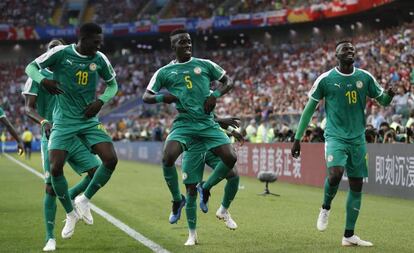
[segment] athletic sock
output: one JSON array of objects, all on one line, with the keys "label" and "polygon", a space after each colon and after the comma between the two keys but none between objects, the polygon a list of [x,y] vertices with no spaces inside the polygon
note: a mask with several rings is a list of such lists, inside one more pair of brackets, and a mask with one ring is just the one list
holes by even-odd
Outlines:
[{"label": "athletic sock", "polygon": [[202,184],[203,189],[209,190],[215,185],[225,178],[228,173],[232,168],[227,167],[222,161],[220,161],[215,168],[203,185]]},{"label": "athletic sock", "polygon": [[174,202],[175,201],[181,201],[182,197],[181,198],[180,188],[179,190],[178,176],[177,171],[175,166],[164,166],[163,164],[163,172],[165,180],[172,196]]},{"label": "athletic sock", "polygon": [[227,209],[229,208],[231,203],[234,199],[238,191],[239,184],[240,178],[239,176],[235,176],[228,179],[227,180],[224,190],[224,193],[222,202],[222,206],[226,208]]},{"label": "athletic sock", "polygon": [[55,177],[53,176],[51,177],[52,185],[57,197],[63,206],[65,210],[66,213],[70,213],[73,209],[73,208],[70,197],[69,198],[68,185],[66,179],[63,175],[61,176]]},{"label": "athletic sock", "polygon": [[330,210],[332,200],[333,200],[338,190],[339,184],[335,186],[330,185],[328,178],[329,177],[326,177],[324,187],[324,196],[323,205],[322,207],[327,210]]},{"label": "athletic sock", "polygon": [[84,193],[85,198],[91,199],[101,187],[103,187],[109,180],[113,172],[112,170],[108,169],[102,164],[101,164],[96,171],[91,181],[86,189]]},{"label": "athletic sock", "polygon": [[44,203],[43,201],[44,207],[44,219],[46,230],[46,242],[47,240],[55,238],[54,235],[54,229],[56,213],[57,206],[56,205],[56,197],[46,193],[44,197]]},{"label": "athletic sock", "polygon": [[187,201],[185,211],[186,209],[186,213],[188,226],[190,230],[194,230],[196,229],[197,215],[197,211],[196,202],[197,196],[192,196],[188,194],[186,196]]},{"label": "athletic sock", "polygon": [[86,175],[86,176],[82,178],[80,182],[79,182],[68,190],[71,200],[72,200],[82,192],[84,192],[86,188],[87,188],[91,181],[91,177],[88,175]]}]

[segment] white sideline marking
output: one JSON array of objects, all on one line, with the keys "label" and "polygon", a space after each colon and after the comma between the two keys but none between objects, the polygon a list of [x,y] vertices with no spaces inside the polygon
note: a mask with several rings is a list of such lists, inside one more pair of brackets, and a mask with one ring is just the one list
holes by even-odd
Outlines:
[{"label": "white sideline marking", "polygon": [[[109,222],[118,228],[123,231],[128,235],[150,249],[154,252],[159,253],[171,253],[165,249],[161,246],[147,238],[124,223],[103,210],[91,203],[90,205],[92,210],[101,216]],[[5,153],[6,157],[12,161],[16,163],[28,171],[34,174],[42,179],[45,177],[40,173],[34,169],[23,163],[11,156]]]}]

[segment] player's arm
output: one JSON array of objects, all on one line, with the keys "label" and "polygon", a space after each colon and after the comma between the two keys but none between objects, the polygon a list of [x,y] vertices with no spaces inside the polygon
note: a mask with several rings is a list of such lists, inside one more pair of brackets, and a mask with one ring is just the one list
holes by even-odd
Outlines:
[{"label": "player's arm", "polygon": [[104,93],[99,96],[95,101],[88,105],[86,109],[84,114],[86,118],[90,118],[96,116],[99,112],[104,104],[111,100],[117,93],[118,89],[118,85],[116,80],[114,77],[113,79],[107,82],[106,83],[106,87]]},{"label": "player's arm", "polygon": [[303,112],[300,119],[296,134],[295,133],[295,138],[293,146],[291,150],[291,153],[294,158],[296,158],[300,156],[300,141],[305,131],[308,126],[314,112],[318,104],[318,102],[312,99],[309,99],[308,103],[307,103]]},{"label": "player's arm", "polygon": [[45,68],[53,65],[56,61],[60,60],[60,55],[61,57],[63,46],[57,46],[52,49],[37,58],[25,67],[25,71],[28,76],[34,81],[44,86],[47,91],[51,94],[56,94],[54,95],[65,93],[59,88],[59,84],[56,80],[47,79],[40,71],[41,68]]},{"label": "player's arm", "polygon": [[13,126],[10,122],[6,117],[1,117],[0,120],[6,127],[8,131],[17,142],[18,147],[18,151],[20,155],[22,154],[24,149],[23,144],[23,143],[20,137],[17,133],[17,132]]},{"label": "player's arm", "polygon": [[382,106],[388,106],[391,102],[392,101],[394,96],[395,96],[396,90],[395,92],[395,87],[392,87],[388,89],[387,92],[383,92],[381,95],[376,98],[375,98],[378,103]]},{"label": "player's arm", "polygon": [[214,109],[216,104],[217,97],[218,98],[229,92],[234,86],[233,82],[231,78],[224,74],[222,78],[220,78],[219,83],[220,81],[220,85],[218,85],[217,89],[213,91],[210,95],[206,100],[204,104],[204,109],[206,114],[210,114]]},{"label": "player's arm", "polygon": [[152,104],[159,103],[163,103],[170,104],[178,101],[178,98],[173,95],[169,93],[157,94],[150,90],[146,90],[142,98],[144,103]]},{"label": "player's arm", "polygon": [[40,124],[45,133],[47,138],[49,138],[52,126],[50,122],[38,114],[38,113],[36,109],[36,104],[37,96],[29,94],[24,94],[25,96],[25,114],[34,121],[39,124]]}]

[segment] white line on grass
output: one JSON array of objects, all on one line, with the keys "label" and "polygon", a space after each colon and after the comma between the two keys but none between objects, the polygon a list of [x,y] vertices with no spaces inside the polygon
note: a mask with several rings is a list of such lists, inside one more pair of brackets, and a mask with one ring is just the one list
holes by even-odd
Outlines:
[{"label": "white line on grass", "polygon": [[[103,210],[91,203],[91,209],[112,224],[118,228],[123,231],[131,237],[141,243],[155,252],[160,253],[169,253],[169,251],[165,249],[161,246],[147,238],[124,223]],[[34,169],[23,163],[11,156],[7,154],[5,154],[7,158],[16,163],[28,171],[43,179],[43,175]]]}]

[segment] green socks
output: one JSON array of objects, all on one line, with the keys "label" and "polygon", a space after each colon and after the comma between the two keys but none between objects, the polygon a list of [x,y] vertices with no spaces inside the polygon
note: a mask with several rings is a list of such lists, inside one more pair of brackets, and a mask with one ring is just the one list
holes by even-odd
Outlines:
[{"label": "green socks", "polygon": [[163,172],[165,180],[170,191],[173,199],[173,201],[181,201],[182,198],[181,195],[178,182],[178,176],[177,171],[175,166],[168,167],[168,166],[163,165]]},{"label": "green socks", "polygon": [[323,208],[329,210],[331,205],[331,203],[335,196],[337,192],[339,185],[339,184],[335,186],[331,186],[329,183],[328,177],[326,177],[324,187],[324,193]]},{"label": "green socks", "polygon": [[202,184],[203,189],[209,190],[215,185],[225,178],[228,173],[232,168],[228,168],[222,161],[220,161],[215,168],[212,173],[204,183],[203,186]]},{"label": "green socks", "polygon": [[238,176],[228,178],[224,189],[224,194],[222,202],[222,206],[226,208],[227,209],[229,208],[231,203],[235,197],[235,196],[237,193],[239,185],[240,177]]},{"label": "green socks", "polygon": [[196,215],[197,210],[196,203],[197,196],[192,196],[187,193],[186,198],[187,203],[186,204],[186,209],[185,207],[186,212],[188,227],[190,230],[194,230],[196,229],[197,213]]},{"label": "green socks", "polygon": [[69,213],[73,211],[73,208],[70,197],[69,198],[68,185],[64,175],[56,177],[52,176],[51,179],[53,188],[59,200],[62,204],[64,208],[66,213]]},{"label": "green socks", "polygon": [[86,191],[85,190],[88,186],[91,181],[91,177],[88,175],[86,175],[86,176],[82,178],[80,182],[69,189],[69,195],[71,200],[72,200],[82,192]]},{"label": "green socks", "polygon": [[361,199],[362,193],[360,192],[355,192],[351,190],[349,190],[346,205],[346,230],[354,230],[355,226],[359,213],[359,212],[361,205]]},{"label": "green socks", "polygon": [[46,229],[46,242],[47,240],[55,238],[54,235],[54,230],[56,211],[56,207],[57,209],[56,202],[56,197],[46,193],[44,197],[44,218]]},{"label": "green socks", "polygon": [[101,164],[96,171],[91,181],[86,189],[84,193],[84,196],[89,199],[90,199],[95,195],[97,191],[107,183],[111,176],[113,172],[113,171],[108,169],[102,164]]}]

